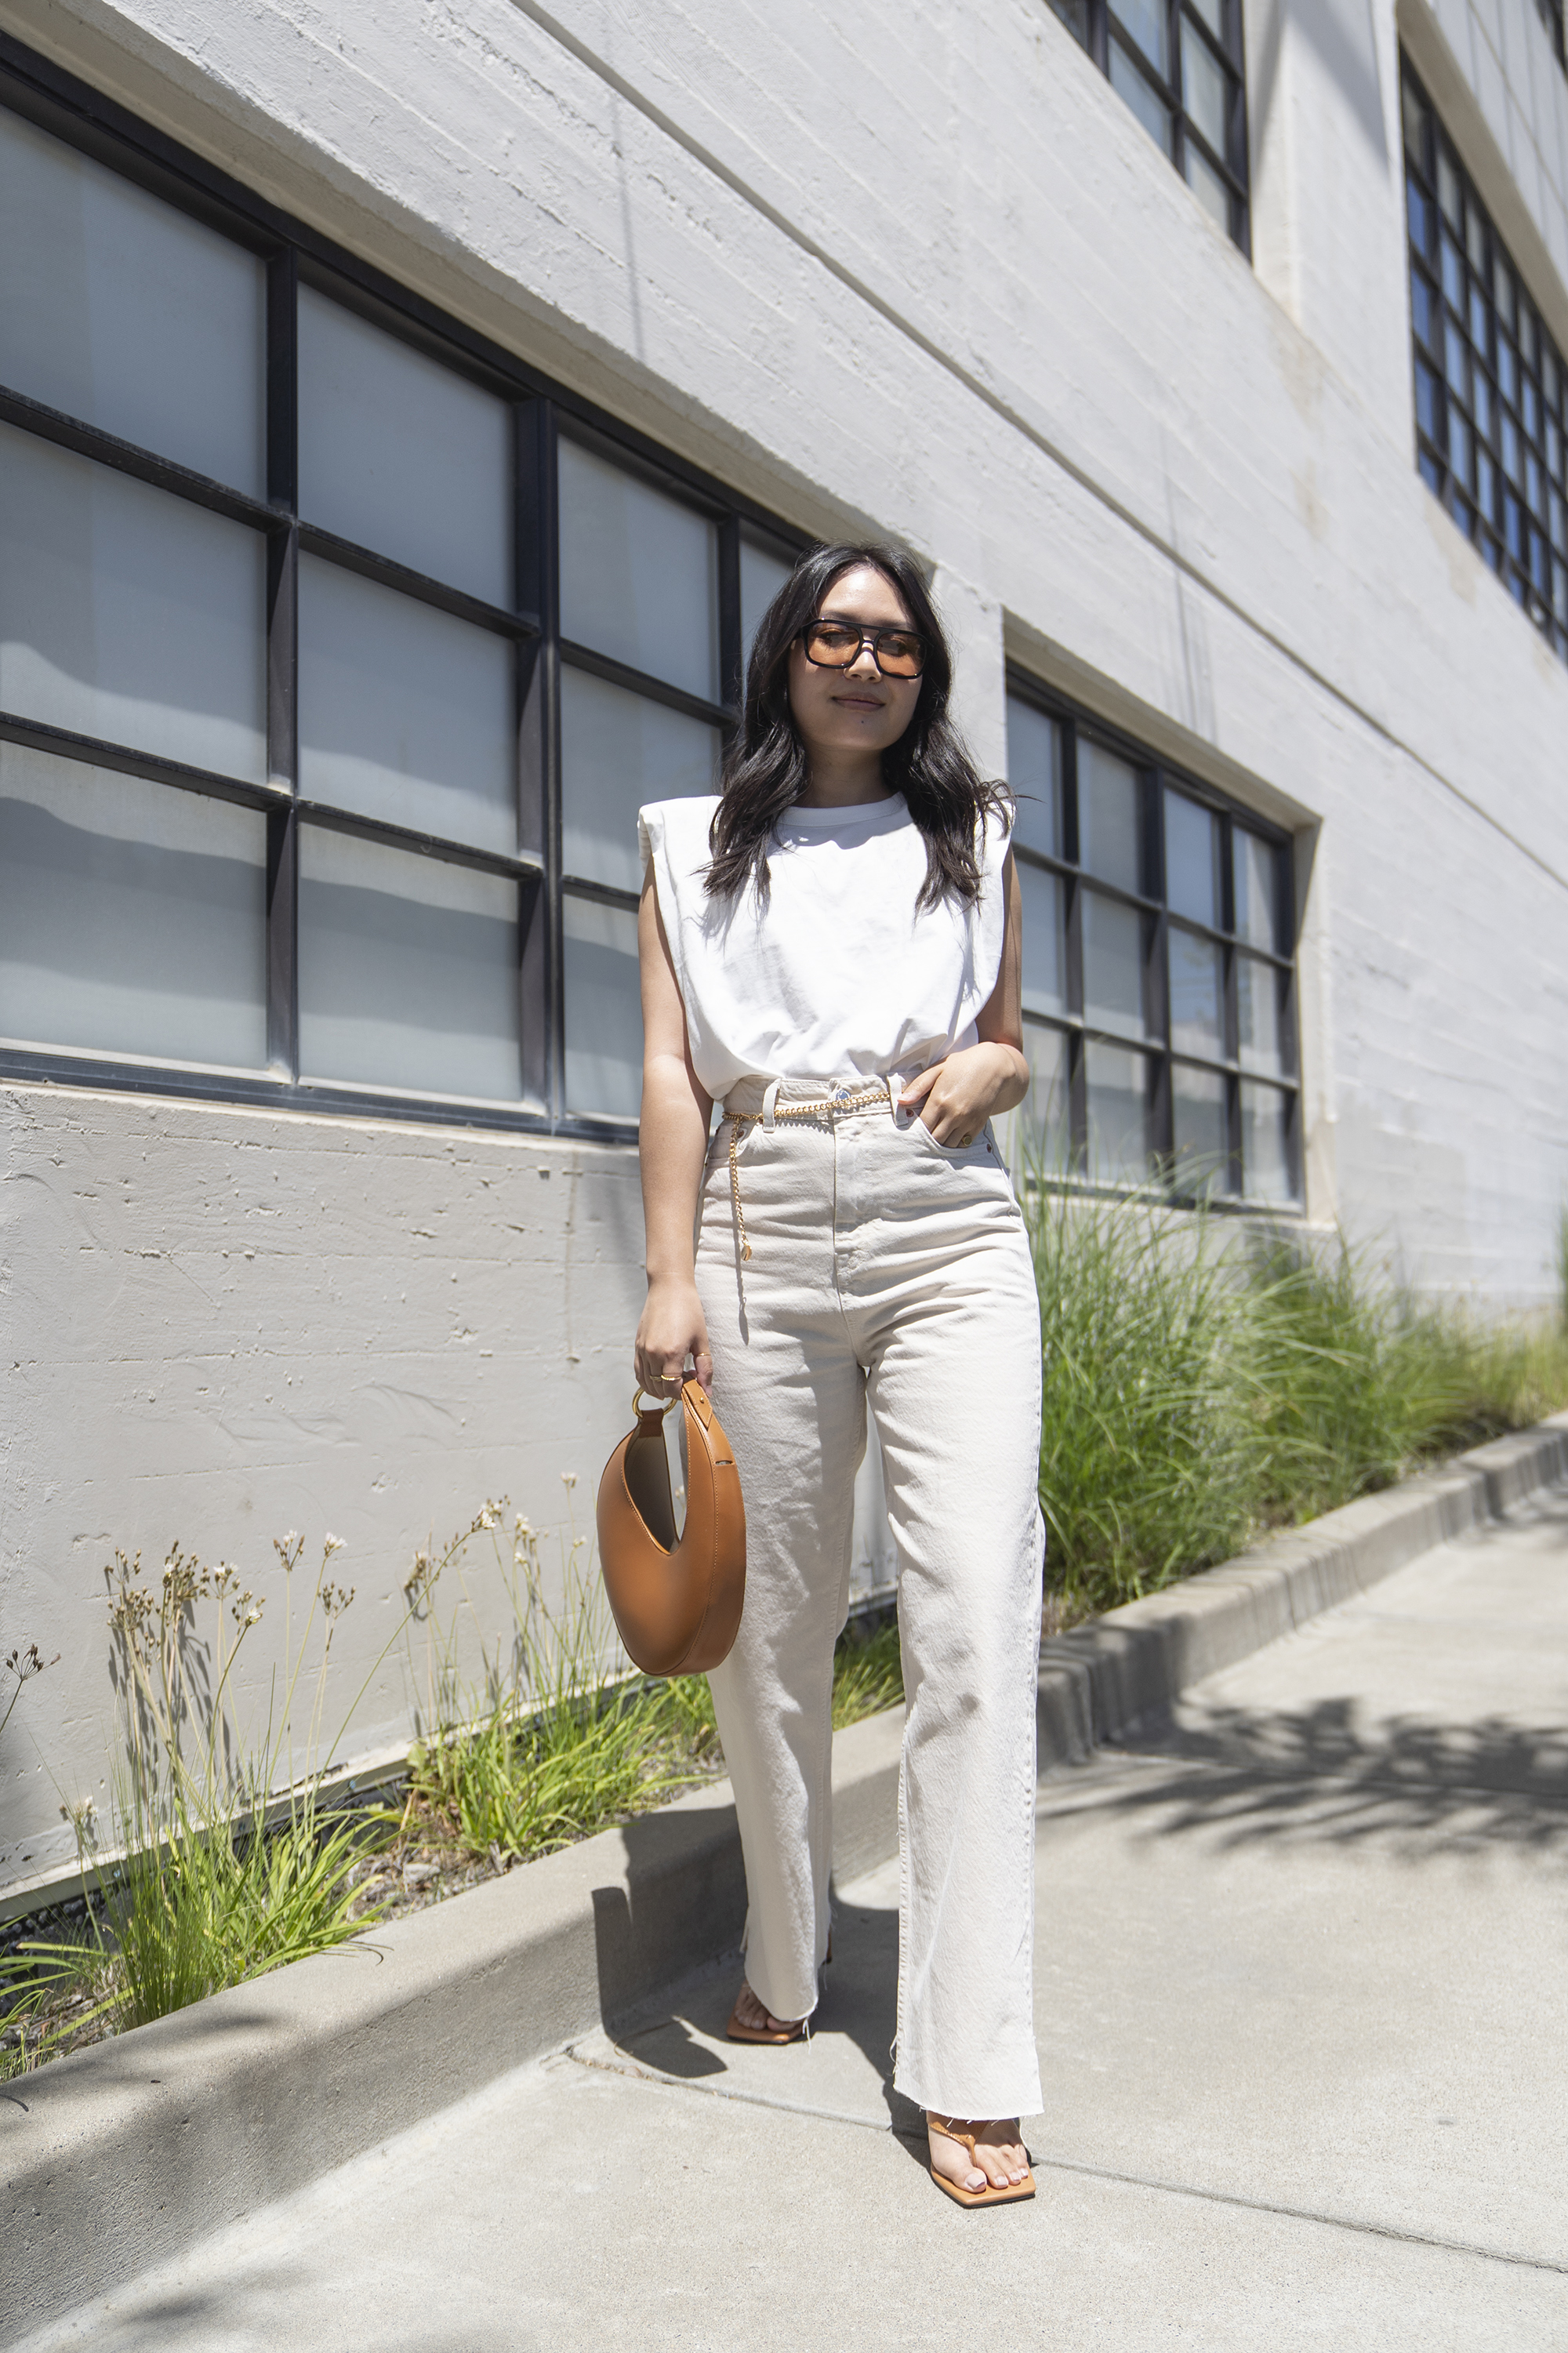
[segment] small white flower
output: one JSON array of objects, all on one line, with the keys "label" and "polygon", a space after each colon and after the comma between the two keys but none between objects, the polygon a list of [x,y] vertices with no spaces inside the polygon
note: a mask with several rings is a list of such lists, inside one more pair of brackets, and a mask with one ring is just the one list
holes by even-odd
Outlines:
[{"label": "small white flower", "polygon": [[324,1537],[324,1553],[329,1556],[340,1549],[344,1549],[346,1541],[329,1532]]}]

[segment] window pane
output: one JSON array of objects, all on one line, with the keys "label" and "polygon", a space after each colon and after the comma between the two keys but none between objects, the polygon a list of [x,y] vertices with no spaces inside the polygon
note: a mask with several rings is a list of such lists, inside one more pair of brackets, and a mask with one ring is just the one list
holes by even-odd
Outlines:
[{"label": "window pane", "polygon": [[1226,1103],[1226,1081],[1217,1073],[1193,1070],[1176,1063],[1172,1071],[1174,1146],[1174,1183],[1180,1191],[1194,1194],[1224,1193],[1229,1190],[1228,1156]]},{"label": "window pane", "polygon": [[1025,1172],[1061,1173],[1070,1161],[1070,1120],[1068,1078],[1068,1042],[1065,1033],[1026,1020],[1023,1026],[1023,1045],[1031,1073],[1029,1092],[1016,1119],[1007,1156]]},{"label": "window pane", "polygon": [[1066,1010],[1065,937],[1062,918],[1062,882],[1022,862],[1016,868],[1022,914],[1022,1001],[1026,1009],[1037,1012],[1061,1012]]},{"label": "window pane", "polygon": [[1237,827],[1233,830],[1236,933],[1252,944],[1279,953],[1286,952],[1279,937],[1279,853],[1275,846]]},{"label": "window pane", "polygon": [[702,697],[716,701],[719,693],[716,531],[705,518],[585,449],[563,438],[559,447],[562,631],[565,637]]},{"label": "window pane", "polygon": [[1163,77],[1168,74],[1168,26],[1166,0],[1114,0],[1114,12],[1123,28]]},{"label": "window pane", "polygon": [[0,382],[253,496],[265,496],[262,347],[265,283],[257,258],[9,112],[0,114]]},{"label": "window pane", "polygon": [[1243,955],[1237,957],[1237,987],[1239,1060],[1244,1069],[1273,1074],[1282,1073],[1278,980],[1275,968]]},{"label": "window pane", "polygon": [[1171,115],[1168,109],[1159,100],[1142,73],[1114,37],[1110,46],[1110,78],[1113,87],[1167,157],[1172,148]]},{"label": "window pane", "polygon": [[1214,944],[1201,940],[1173,925],[1169,929],[1171,1023],[1172,1044],[1178,1049],[1218,1060],[1224,1053],[1222,951]]},{"label": "window pane", "polygon": [[1227,118],[1228,101],[1226,74],[1201,37],[1191,26],[1184,23],[1182,29],[1183,98],[1187,111],[1216,156],[1224,160],[1228,158]]},{"label": "window pane", "polygon": [[1009,696],[1006,704],[1007,777],[1017,802],[1015,839],[1022,846],[1056,858],[1064,856],[1061,815],[1061,731],[1058,723],[1019,699]]},{"label": "window pane", "polygon": [[507,640],[327,563],[301,555],[300,565],[300,771],[301,795],[426,832],[511,855],[518,846],[512,648]]},{"label": "window pane", "polygon": [[1078,741],[1078,786],[1080,861],[1087,871],[1128,891],[1138,892],[1142,886],[1139,776],[1134,766],[1079,734]]},{"label": "window pane", "polygon": [[175,1061],[257,1069],[266,1065],[266,820],[260,814],[197,795],[0,744],[0,1030],[16,1041]]},{"label": "window pane", "polygon": [[1403,126],[1406,148],[1416,161],[1424,164],[1426,121],[1426,110],[1417,96],[1407,83],[1402,87]]},{"label": "window pane", "polygon": [[568,896],[563,901],[565,1093],[569,1112],[635,1119],[640,1108],[642,1045],[636,912]]},{"label": "window pane", "polygon": [[302,518],[500,607],[513,605],[510,518],[510,409],[502,401],[305,286],[299,295],[300,495]]},{"label": "window pane", "polygon": [[1230,204],[1228,192],[1223,180],[1212,168],[1194,146],[1189,144],[1185,152],[1184,164],[1186,179],[1210,216],[1221,228],[1229,233]]},{"label": "window pane", "polygon": [[1195,14],[1200,16],[1218,41],[1224,44],[1225,37],[1223,0],[1189,0]]},{"label": "window pane", "polygon": [[1055,11],[1086,48],[1089,41],[1089,0],[1050,0]]},{"label": "window pane", "polygon": [[1205,924],[1218,927],[1218,899],[1216,881],[1218,860],[1218,825],[1212,813],[1183,796],[1168,789],[1164,795],[1166,890],[1167,902],[1173,911]]},{"label": "window pane", "polygon": [[1245,1080],[1241,1085],[1243,1190],[1248,1198],[1262,1200],[1286,1200],[1294,1198],[1289,1166],[1287,1116],[1288,1098],[1276,1089]]},{"label": "window pane", "polygon": [[1144,1033],[1142,919],[1136,911],[1086,891],[1082,907],[1085,1017],[1089,1023],[1138,1035]]},{"label": "window pane", "polygon": [[562,667],[563,871],[637,892],[643,881],[637,853],[637,810],[647,802],[714,792],[721,742],[717,729],[565,665]]},{"label": "window pane", "polygon": [[512,881],[309,826],[301,835],[299,971],[301,1071],[304,1076],[442,1096],[515,1101],[520,1095],[518,892]]},{"label": "window pane", "polygon": [[48,723],[255,781],[265,776],[264,552],[261,537],[246,528],[10,427],[0,429],[0,706]]},{"label": "window pane", "polygon": [[1089,1144],[1088,1174],[1100,1182],[1121,1178],[1140,1183],[1147,1176],[1146,1106],[1147,1091],[1145,1057],[1122,1049],[1091,1042],[1086,1046]]},{"label": "window pane", "polygon": [[740,572],[742,671],[749,658],[755,633],[767,608],[793,574],[791,561],[743,531],[740,539]]}]

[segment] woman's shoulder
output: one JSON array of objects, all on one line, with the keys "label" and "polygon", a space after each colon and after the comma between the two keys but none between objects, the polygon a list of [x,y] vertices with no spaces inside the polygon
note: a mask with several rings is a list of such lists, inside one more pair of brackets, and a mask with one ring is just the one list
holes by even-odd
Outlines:
[{"label": "woman's shoulder", "polygon": [[640,858],[645,865],[650,857],[663,853],[675,871],[685,871],[700,865],[705,869],[710,856],[710,828],[720,800],[714,794],[681,797],[643,806],[637,817]]}]

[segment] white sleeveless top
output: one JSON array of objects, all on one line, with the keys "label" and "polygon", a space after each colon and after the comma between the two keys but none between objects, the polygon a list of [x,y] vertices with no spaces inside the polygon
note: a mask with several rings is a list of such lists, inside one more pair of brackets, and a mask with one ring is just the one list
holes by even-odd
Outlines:
[{"label": "white sleeveless top", "polygon": [[704,888],[715,797],[673,799],[644,807],[637,818],[642,863],[652,860],[658,897],[685,1011],[693,1065],[703,1088],[721,1101],[742,1078],[846,1080],[898,1073],[902,1079],[976,1039],[975,1018],[995,989],[1005,931],[1003,872],[1009,838],[994,819],[984,830],[980,898],[971,909],[948,901],[917,914],[915,902],[926,873],[926,845],[901,794],[879,802],[841,808],[795,807],[779,823],[769,849],[770,892],[762,905],[749,884],[729,902],[710,897]]}]

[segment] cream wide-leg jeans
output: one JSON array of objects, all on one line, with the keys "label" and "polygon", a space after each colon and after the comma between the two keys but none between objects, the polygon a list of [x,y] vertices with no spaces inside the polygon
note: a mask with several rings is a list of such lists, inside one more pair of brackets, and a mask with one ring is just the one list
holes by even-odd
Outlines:
[{"label": "cream wide-leg jeans", "polygon": [[[814,2010],[829,1928],[831,1688],[834,1643],[847,1619],[853,1493],[868,1403],[879,1432],[896,1548],[906,1712],[900,1778],[900,1926],[895,2087],[922,2107],[955,2116],[1036,2114],[1042,2105],[1032,2015],[1036,1704],[1043,1543],[1037,1500],[1041,1398],[1039,1314],[1021,1212],[989,1131],[966,1149],[947,1149],[888,1099],[879,1108],[746,1127],[736,1144],[740,1192],[752,1257],[743,1263],[732,1207],[727,1118],[710,1145],[700,1205],[696,1274],[712,1349],[714,1405],[735,1450],[747,1515],[747,1592],[737,1643],[710,1681],[739,1817],[748,1885],[746,1977],[773,2015],[794,2020]],[[751,1083],[728,1098],[727,1111],[760,1110],[763,1090]],[[778,1101],[822,1097],[833,1082],[790,1082]]]}]

